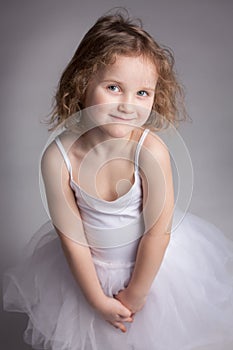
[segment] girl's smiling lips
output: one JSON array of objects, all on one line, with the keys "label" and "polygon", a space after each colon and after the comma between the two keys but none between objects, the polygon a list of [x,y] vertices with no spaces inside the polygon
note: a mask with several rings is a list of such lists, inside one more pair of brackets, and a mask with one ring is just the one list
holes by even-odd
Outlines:
[{"label": "girl's smiling lips", "polygon": [[135,119],[135,117],[126,118],[121,116],[114,115],[110,114],[110,118],[111,116],[112,118],[124,121],[130,121]]}]

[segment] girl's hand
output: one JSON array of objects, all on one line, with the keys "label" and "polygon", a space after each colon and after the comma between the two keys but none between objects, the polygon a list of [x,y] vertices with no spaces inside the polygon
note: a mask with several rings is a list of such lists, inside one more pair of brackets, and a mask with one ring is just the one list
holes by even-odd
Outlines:
[{"label": "girl's hand", "polygon": [[118,300],[131,311],[133,315],[142,309],[146,302],[146,297],[140,296],[138,295],[128,288],[125,289],[120,291],[119,292],[117,295],[113,296]]},{"label": "girl's hand", "polygon": [[102,315],[104,319],[116,328],[119,328],[122,332],[126,332],[126,326],[122,323],[125,322],[129,322],[131,323],[133,321],[130,310],[126,307],[119,301],[114,298],[109,297],[105,297],[107,298],[101,304],[101,306],[99,306],[97,311]]}]

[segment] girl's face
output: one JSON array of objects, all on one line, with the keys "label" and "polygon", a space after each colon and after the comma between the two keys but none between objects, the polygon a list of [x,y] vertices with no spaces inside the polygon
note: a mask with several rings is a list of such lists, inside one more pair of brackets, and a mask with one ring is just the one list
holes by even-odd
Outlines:
[{"label": "girl's face", "polygon": [[99,126],[107,132],[113,137],[122,137],[129,133],[136,126],[141,126],[145,123],[149,116],[153,105],[156,85],[158,77],[155,66],[150,60],[140,56],[135,57],[121,56],[117,56],[115,63],[101,69],[91,80],[87,89],[85,101],[85,108],[89,107],[91,118],[95,125]]}]

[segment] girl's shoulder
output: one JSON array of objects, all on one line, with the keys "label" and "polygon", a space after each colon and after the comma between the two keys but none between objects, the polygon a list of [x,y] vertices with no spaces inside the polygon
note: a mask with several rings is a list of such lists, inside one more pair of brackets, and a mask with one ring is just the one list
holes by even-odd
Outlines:
[{"label": "girl's shoulder", "polygon": [[162,138],[157,135],[154,131],[150,130],[149,131],[143,143],[143,147],[155,156],[163,159],[169,157],[169,151],[167,146],[162,139]]},{"label": "girl's shoulder", "polygon": [[[57,167],[63,159],[63,157],[57,143],[56,144],[55,137],[54,138],[46,147],[43,152],[41,159],[41,165],[42,167],[53,168]],[[70,141],[70,137],[67,133],[63,132],[62,133],[58,135],[61,145],[60,147],[64,148],[64,151],[67,152],[71,143]]]},{"label": "girl's shoulder", "polygon": [[171,183],[172,175],[172,170],[170,154],[169,150],[167,146],[163,141],[155,132],[150,130],[146,136],[144,140],[143,145],[140,152],[139,163],[140,170],[142,168],[141,175],[142,179],[144,179],[143,184],[143,188],[147,191],[148,185],[150,182],[150,186],[155,186],[162,190],[165,182],[167,187]]},{"label": "girl's shoulder", "polygon": [[74,134],[64,131],[55,137],[54,138],[45,149],[42,156],[51,157],[59,152],[60,155],[59,148],[56,141],[55,142],[55,138],[58,138],[60,142],[58,143],[64,148],[65,152],[69,153],[68,152],[75,141],[77,137]]}]

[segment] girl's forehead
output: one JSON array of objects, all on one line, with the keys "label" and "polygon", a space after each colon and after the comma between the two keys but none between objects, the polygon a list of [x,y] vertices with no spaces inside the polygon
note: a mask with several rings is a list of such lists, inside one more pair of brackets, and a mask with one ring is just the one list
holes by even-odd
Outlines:
[{"label": "girl's forehead", "polygon": [[112,75],[122,79],[120,80],[128,79],[130,78],[136,80],[138,78],[142,79],[143,77],[147,80],[149,79],[153,81],[158,76],[156,67],[155,63],[148,58],[141,56],[116,56],[114,63],[104,66],[100,73],[101,73],[102,79]]}]

